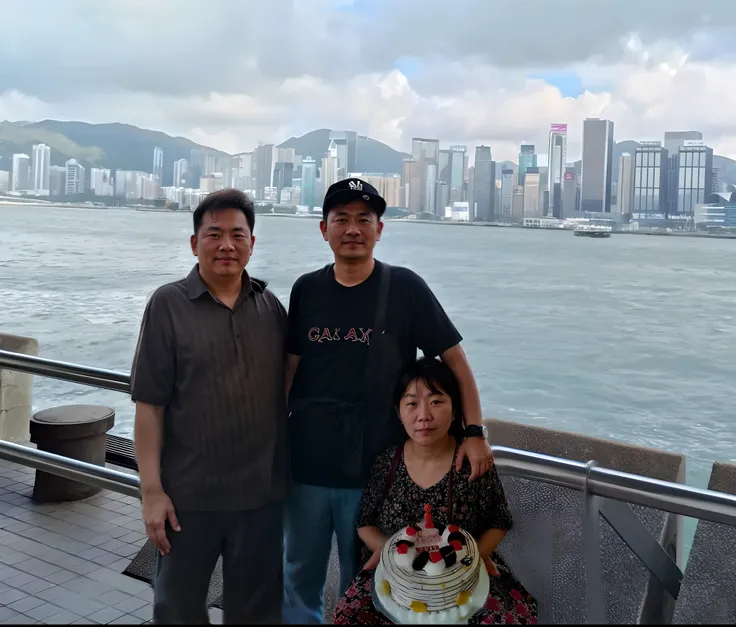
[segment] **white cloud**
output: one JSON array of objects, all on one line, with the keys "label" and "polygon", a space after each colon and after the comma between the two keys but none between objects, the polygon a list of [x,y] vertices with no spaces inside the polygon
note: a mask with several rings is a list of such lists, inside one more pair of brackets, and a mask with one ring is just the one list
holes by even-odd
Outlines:
[{"label": "white cloud", "polygon": [[[515,159],[521,141],[533,141],[543,153],[550,121],[570,124],[570,158],[578,156],[584,117],[605,117],[614,120],[616,139],[660,139],[665,130],[700,129],[718,153],[736,157],[736,86],[736,45],[728,35],[736,22],[736,2],[669,0],[666,11],[660,2],[641,0],[533,0],[520,12],[514,2],[491,0],[424,1],[420,12],[415,0],[217,0],[205,5],[193,0],[95,2],[91,0],[70,0],[62,5],[33,0],[8,7],[5,21],[23,26],[7,29],[0,46],[0,119],[29,120],[52,118],[100,122],[119,121],[179,135],[231,152],[251,149],[259,141],[279,141],[320,127],[349,128],[407,151],[413,136],[438,137],[443,143],[490,144],[497,159]],[[584,92],[568,98],[546,80],[527,78],[563,69],[579,76]],[[404,56],[417,57],[420,70],[405,77],[394,65]]]}]

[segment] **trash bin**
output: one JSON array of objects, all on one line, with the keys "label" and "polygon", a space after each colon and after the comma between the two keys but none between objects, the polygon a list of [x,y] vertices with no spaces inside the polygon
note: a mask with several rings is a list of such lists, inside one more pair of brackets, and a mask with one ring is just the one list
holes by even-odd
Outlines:
[{"label": "trash bin", "polygon": [[[91,405],[66,405],[43,410],[33,415],[30,425],[31,442],[37,445],[38,450],[101,466],[105,466],[106,452],[106,433],[114,426],[115,412],[111,408]],[[33,499],[39,502],[57,502],[81,500],[92,496],[100,492],[101,488],[75,481],[37,469],[34,484]]]}]

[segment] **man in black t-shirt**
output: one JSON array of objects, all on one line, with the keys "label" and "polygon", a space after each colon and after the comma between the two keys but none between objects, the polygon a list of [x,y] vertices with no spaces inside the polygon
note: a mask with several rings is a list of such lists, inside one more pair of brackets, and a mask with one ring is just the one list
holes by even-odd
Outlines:
[{"label": "man in black t-shirt", "polygon": [[[462,347],[461,336],[425,282],[415,272],[403,267],[390,267],[374,259],[373,250],[381,234],[386,203],[373,186],[353,177],[330,186],[323,205],[322,235],[334,252],[334,263],[300,277],[293,286],[289,309],[287,381],[293,486],[286,503],[284,576],[285,582],[284,621],[293,624],[319,624],[324,619],[322,598],[333,532],[337,537],[340,566],[340,595],[344,592],[359,569],[355,521],[367,475],[376,454],[406,438],[403,428],[391,405],[391,395],[399,373],[416,358],[418,348],[428,357],[439,357],[451,367],[460,382],[466,421],[466,437],[458,455],[458,466],[467,456],[472,466],[471,480],[489,471],[493,459],[482,422],[480,402],[474,378]],[[380,302],[386,302],[384,324],[377,317]]]}]

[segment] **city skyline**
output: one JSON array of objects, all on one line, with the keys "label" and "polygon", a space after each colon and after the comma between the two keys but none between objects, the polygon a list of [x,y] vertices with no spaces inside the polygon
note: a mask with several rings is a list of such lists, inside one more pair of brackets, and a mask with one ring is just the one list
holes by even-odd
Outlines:
[{"label": "city skyline", "polygon": [[[510,3],[482,0],[449,3],[429,0],[418,14],[413,0],[321,0],[287,3],[253,0],[247,3],[222,0],[202,15],[200,3],[161,1],[154,3],[122,3],[92,10],[84,1],[64,8],[46,4],[40,16],[33,2],[11,4],[5,18],[22,26],[0,41],[0,120],[75,119],[92,122],[119,121],[183,136],[232,154],[252,149],[259,142],[281,141],[316,128],[350,129],[410,153],[412,137],[438,137],[449,145],[466,145],[470,159],[479,145],[491,145],[495,160],[515,160],[522,142],[545,146],[549,121],[564,120],[571,128],[566,142],[570,161],[581,154],[583,119],[590,117],[613,120],[618,138],[656,140],[669,130],[699,129],[717,154],[736,157],[736,90],[731,88],[736,46],[728,34],[736,19],[734,3],[670,1],[667,11],[649,11],[640,3],[628,0],[596,6],[571,0],[534,5],[535,20],[524,20]],[[77,63],[62,68],[48,62],[60,48]],[[179,36],[175,46],[160,46],[160,24]],[[242,26],[258,22],[258,33],[242,37]],[[184,35],[196,26],[196,41]]]}]

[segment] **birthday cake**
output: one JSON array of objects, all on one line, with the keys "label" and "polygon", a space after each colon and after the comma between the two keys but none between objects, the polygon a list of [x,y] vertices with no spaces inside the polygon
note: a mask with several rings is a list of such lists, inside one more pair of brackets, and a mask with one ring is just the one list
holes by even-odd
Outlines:
[{"label": "birthday cake", "polygon": [[470,534],[456,526],[450,524],[445,528],[437,528],[432,521],[431,507],[427,504],[423,521],[419,524],[409,526],[395,533],[384,545],[376,573],[375,590],[379,600],[389,617],[400,623],[452,623],[463,622],[484,604],[488,593],[487,585],[479,587],[484,570],[476,542]]}]

